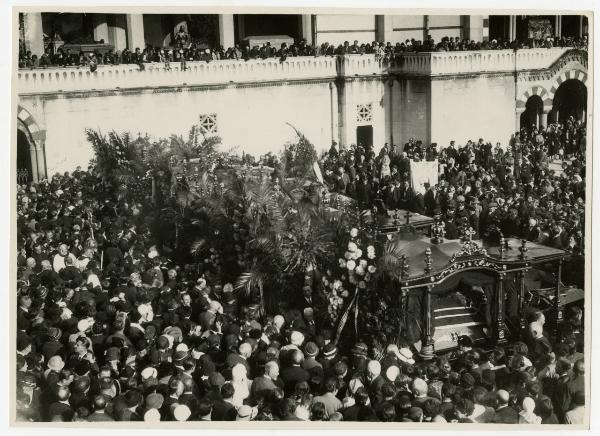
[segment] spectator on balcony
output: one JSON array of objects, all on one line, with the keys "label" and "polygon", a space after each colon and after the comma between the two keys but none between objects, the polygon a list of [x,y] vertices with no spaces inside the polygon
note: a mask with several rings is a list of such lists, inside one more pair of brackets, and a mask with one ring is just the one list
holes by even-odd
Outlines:
[{"label": "spectator on balcony", "polygon": [[176,46],[181,49],[186,48],[188,48],[190,44],[190,37],[185,28],[182,24],[179,28],[179,30],[175,36],[175,38]]},{"label": "spectator on balcony", "polygon": [[335,47],[327,42],[324,42],[320,47],[319,54],[323,56],[331,56],[335,55]]},{"label": "spectator on balcony", "polygon": [[39,66],[44,68],[52,65],[52,61],[50,52],[50,48],[46,48],[43,54],[40,56],[39,61]]}]

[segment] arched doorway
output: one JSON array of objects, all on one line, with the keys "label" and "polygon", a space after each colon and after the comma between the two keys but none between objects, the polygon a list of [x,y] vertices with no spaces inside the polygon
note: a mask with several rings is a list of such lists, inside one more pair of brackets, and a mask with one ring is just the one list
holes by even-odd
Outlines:
[{"label": "arched doorway", "polygon": [[520,125],[523,128],[530,128],[534,127],[539,128],[542,123],[541,121],[543,112],[543,102],[541,97],[537,95],[531,95],[526,102],[525,111],[521,114]]},{"label": "arched doorway", "polygon": [[568,79],[561,84],[556,91],[553,99],[552,120],[555,122],[565,122],[569,117],[573,117],[578,120],[585,119],[587,112],[587,88],[584,83],[576,79]]},{"label": "arched doorway", "polygon": [[33,169],[34,167],[31,158],[30,143],[26,133],[22,129],[18,129],[17,132],[17,184],[24,184],[33,181]]}]

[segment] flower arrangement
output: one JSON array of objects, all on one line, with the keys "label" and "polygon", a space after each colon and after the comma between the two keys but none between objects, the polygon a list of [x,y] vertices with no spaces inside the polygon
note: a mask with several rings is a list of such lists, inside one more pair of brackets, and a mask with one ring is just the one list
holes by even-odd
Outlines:
[{"label": "flower arrangement", "polygon": [[375,246],[371,245],[364,246],[359,236],[359,230],[353,227],[348,233],[347,241],[337,261],[337,265],[336,271],[327,270],[326,274],[322,278],[324,289],[328,299],[328,313],[332,321],[336,323],[340,318],[343,308],[349,309],[348,299],[352,298],[352,302],[359,292],[368,290],[374,275],[377,271]]}]

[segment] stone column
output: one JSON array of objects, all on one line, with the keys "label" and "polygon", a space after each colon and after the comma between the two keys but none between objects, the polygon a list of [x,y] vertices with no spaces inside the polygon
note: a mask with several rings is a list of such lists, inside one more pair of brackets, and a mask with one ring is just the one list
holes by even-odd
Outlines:
[{"label": "stone column", "polygon": [[35,148],[36,153],[37,171],[37,176],[40,181],[46,178],[45,160],[44,143],[36,143]]},{"label": "stone column", "polygon": [[314,41],[313,40],[313,31],[312,14],[304,14],[299,16],[300,24],[300,37],[307,40],[306,41],[308,45],[312,45]]},{"label": "stone column", "polygon": [[424,15],[423,18],[423,41],[427,40],[427,38],[429,34],[429,17],[428,15]]},{"label": "stone column", "polygon": [[463,27],[463,33],[466,39],[473,40],[477,42],[487,41],[489,38],[489,15],[468,15],[464,16]]},{"label": "stone column", "polygon": [[103,40],[107,45],[109,42],[109,32],[106,14],[92,14],[93,30],[93,36],[95,41],[99,41]]},{"label": "stone column", "polygon": [[515,113],[515,132],[519,132],[520,130],[520,120],[522,113],[523,115],[524,110],[517,110]]},{"label": "stone column", "polygon": [[509,19],[508,38],[512,41],[516,39],[516,17],[515,15],[511,15],[510,14]]},{"label": "stone column", "polygon": [[245,17],[242,13],[237,15],[238,27],[238,40],[241,44],[242,40],[246,37],[245,30]]},{"label": "stone column", "polygon": [[389,87],[389,91],[390,95],[389,102],[389,123],[390,135],[389,142],[391,147],[393,147],[394,143],[394,122],[393,105],[393,101],[394,79],[392,79],[388,81]]},{"label": "stone column", "polygon": [[338,124],[339,118],[338,97],[338,93],[336,85],[333,81],[329,83],[330,93],[331,117],[331,141],[339,143],[339,130]]},{"label": "stone column", "polygon": [[540,114],[539,123],[540,127],[544,127],[544,128],[548,126],[548,115],[550,111],[550,109],[548,109],[544,108],[543,112]]},{"label": "stone column", "polygon": [[561,15],[556,15],[555,18],[554,33],[555,37],[561,37],[562,29],[561,23],[562,25]]},{"label": "stone column", "polygon": [[134,52],[136,48],[140,48],[142,51],[145,47],[144,31],[143,14],[127,14],[126,18],[127,30],[127,45],[130,51]]},{"label": "stone column", "polygon": [[31,52],[39,57],[44,53],[44,45],[43,34],[42,17],[42,13],[23,13],[23,23],[25,39],[25,48]]},{"label": "stone column", "polygon": [[219,44],[225,49],[232,47],[234,47],[235,43],[234,30],[234,18],[233,14],[219,14]]},{"label": "stone column", "polygon": [[121,51],[127,47],[127,20],[125,14],[115,14],[113,21],[109,27],[109,40],[111,44],[115,46],[115,51]]},{"label": "stone column", "polygon": [[375,27],[376,31],[376,40],[379,42],[386,42],[391,41],[393,32],[392,16],[388,15],[376,15]]},{"label": "stone column", "polygon": [[30,152],[31,169],[33,182],[38,182],[38,171],[37,154],[37,150],[35,144],[30,144],[29,148]]},{"label": "stone column", "polygon": [[353,123],[351,122],[352,116],[355,112],[356,109],[352,107],[352,94],[353,83],[351,78],[338,81],[336,85],[338,93],[338,134],[340,149],[346,146],[351,142],[352,132],[350,129],[355,128]]},{"label": "stone column", "polygon": [[580,37],[582,37],[584,33],[583,31],[584,25],[584,17],[582,14],[579,18],[578,35]]}]

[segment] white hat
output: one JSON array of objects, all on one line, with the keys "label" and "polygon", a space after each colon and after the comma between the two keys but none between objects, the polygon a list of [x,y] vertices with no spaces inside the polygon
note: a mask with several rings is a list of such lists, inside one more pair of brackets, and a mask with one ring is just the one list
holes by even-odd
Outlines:
[{"label": "white hat", "polygon": [[140,315],[145,317],[146,316],[151,312],[152,312],[152,306],[148,304],[140,304],[137,309]]},{"label": "white hat", "polygon": [[173,413],[175,420],[180,422],[187,421],[191,415],[191,412],[188,406],[180,404],[175,407]]},{"label": "white hat", "polygon": [[56,372],[59,372],[64,368],[65,364],[61,356],[56,355],[52,357],[51,357],[48,362],[48,368]]},{"label": "white hat", "polygon": [[522,405],[523,410],[528,413],[533,413],[533,412],[535,408],[535,401],[530,397],[525,397],[523,400]]},{"label": "white hat", "polygon": [[397,355],[399,352],[398,346],[395,344],[389,344],[386,349],[387,353],[393,353]]},{"label": "white hat", "polygon": [[259,411],[255,408],[247,405],[243,405],[237,410],[237,414],[236,421],[249,421],[255,418]]},{"label": "white hat", "polygon": [[298,346],[302,345],[302,344],[304,340],[304,336],[301,332],[295,331],[294,330],[291,334],[290,338],[291,344]]},{"label": "white hat", "polygon": [[151,378],[156,378],[157,376],[157,371],[155,368],[151,367],[147,367],[141,372],[141,376],[143,380],[147,380]]},{"label": "white hat", "polygon": [[301,406],[295,408],[294,415],[299,419],[305,421],[309,421],[310,419],[310,414],[309,410],[305,407]]},{"label": "white hat", "polygon": [[184,343],[179,343],[175,349],[175,351],[189,352],[189,347]]},{"label": "white hat", "polygon": [[83,319],[78,322],[77,327],[78,331],[83,333],[84,332],[88,330],[91,326],[90,323],[87,319]]},{"label": "white hat", "polygon": [[379,361],[375,360],[370,360],[367,365],[367,369],[371,374],[375,374],[379,375],[381,372],[381,365]]},{"label": "white hat", "polygon": [[160,422],[161,417],[160,412],[156,409],[152,408],[145,412],[144,417],[143,416],[145,422],[152,422],[150,423]]},{"label": "white hat", "polygon": [[413,353],[407,348],[401,348],[397,356],[401,361],[411,364],[413,364],[416,362],[413,358]]},{"label": "white hat", "polygon": [[394,366],[390,366],[386,371],[386,378],[392,382],[396,382],[395,381],[398,376],[400,372],[399,368],[397,366],[393,365]]}]

